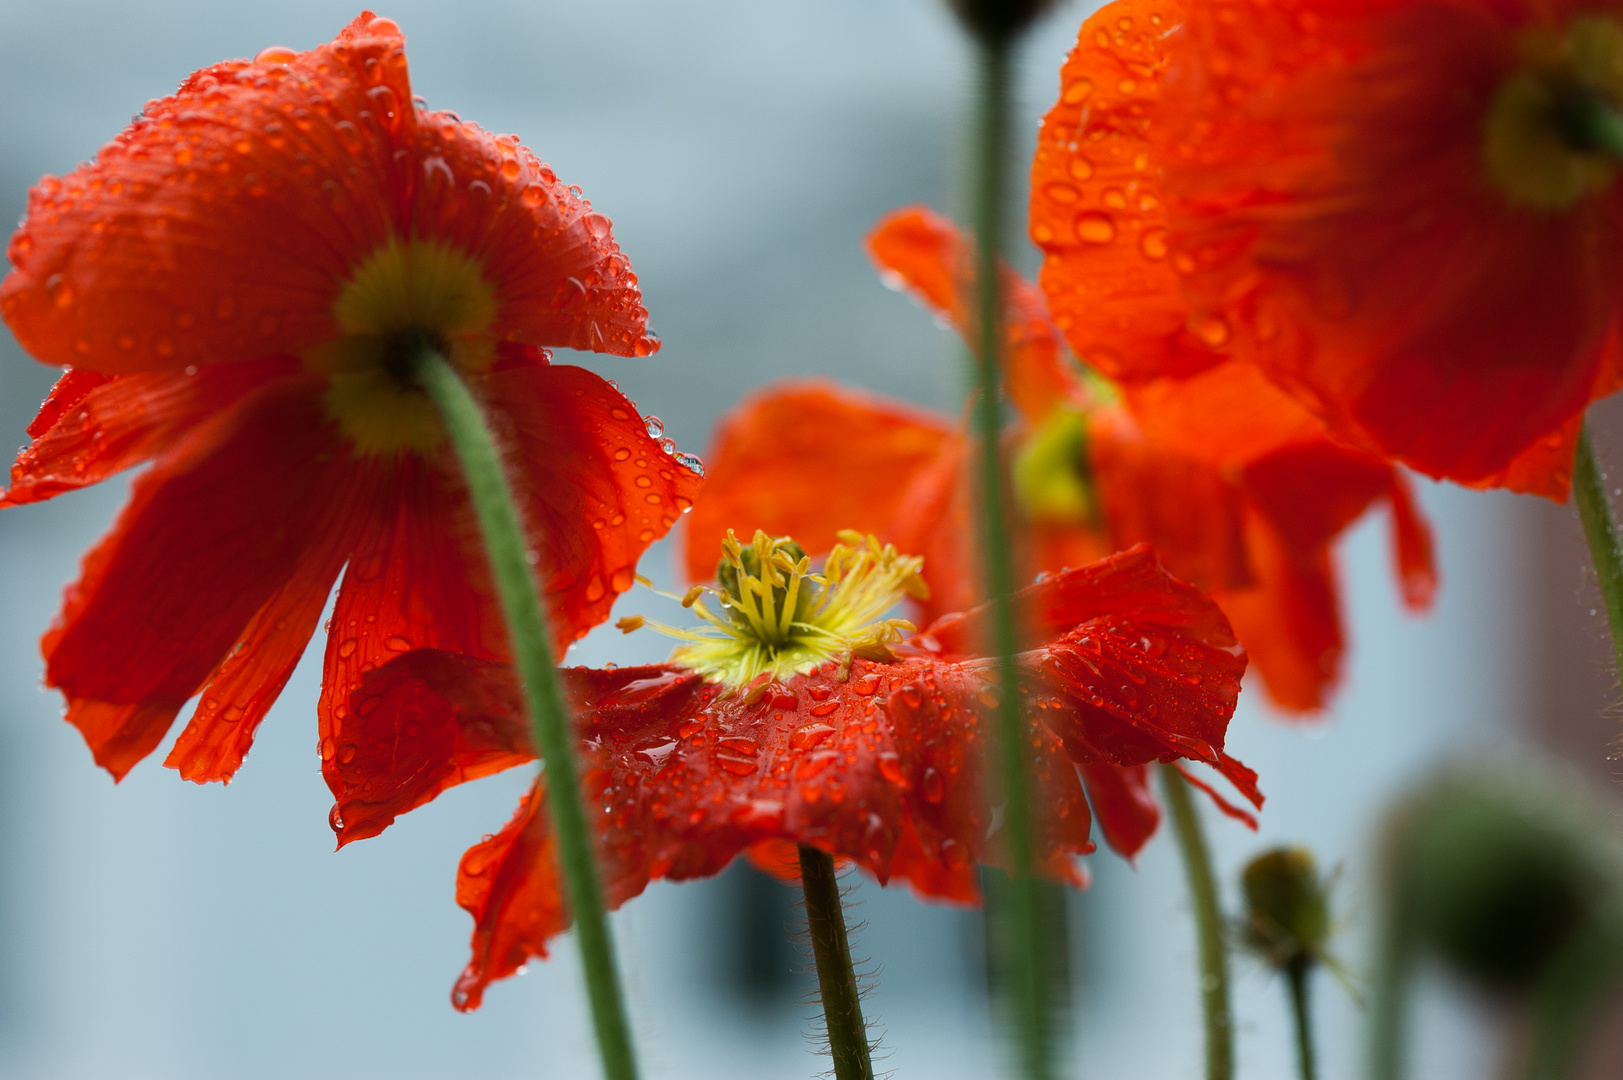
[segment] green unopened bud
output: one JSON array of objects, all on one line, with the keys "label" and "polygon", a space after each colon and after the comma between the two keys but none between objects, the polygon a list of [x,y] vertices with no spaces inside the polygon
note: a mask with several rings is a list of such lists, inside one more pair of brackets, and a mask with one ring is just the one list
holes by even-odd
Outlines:
[{"label": "green unopened bud", "polygon": [[948,0],[965,27],[982,40],[999,41],[1011,39],[1023,31],[1053,5],[1053,0]]},{"label": "green unopened bud", "polygon": [[1605,812],[1590,804],[1578,782],[1546,770],[1519,766],[1469,769],[1443,778],[1412,800],[1395,818],[1390,855],[1396,901],[1419,936],[1465,974],[1499,990],[1529,991],[1571,936],[1594,919],[1619,879],[1619,858]]},{"label": "green unopened bud", "polygon": [[1242,883],[1247,909],[1243,932],[1245,944],[1272,966],[1280,969],[1324,958],[1331,927],[1328,896],[1311,853],[1301,847],[1272,849],[1248,863],[1243,872]]}]

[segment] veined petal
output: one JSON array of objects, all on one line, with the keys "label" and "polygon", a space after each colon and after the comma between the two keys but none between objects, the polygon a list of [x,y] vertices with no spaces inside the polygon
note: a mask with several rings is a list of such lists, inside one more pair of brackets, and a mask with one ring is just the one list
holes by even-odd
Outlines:
[{"label": "veined petal", "polygon": [[715,555],[729,528],[746,537],[759,528],[774,536],[792,535],[808,552],[829,551],[841,530],[851,529],[899,542],[889,534],[894,521],[908,519],[897,513],[921,472],[932,469],[952,437],[950,420],[821,381],[788,383],[747,398],[721,425],[707,459],[708,473],[705,494],[689,516],[684,539],[688,579],[705,582],[716,574]]},{"label": "veined petal", "polygon": [[311,528],[311,541],[285,584],[266,602],[202,689],[198,705],[164,763],[196,783],[230,780],[247,754],[258,725],[287,682],[309,642],[335,582],[358,537],[362,516],[354,508],[371,493],[357,490],[354,477],[333,469],[310,477],[306,497],[318,505],[321,515]]},{"label": "veined petal", "polygon": [[636,564],[648,545],[664,535],[692,507],[704,479],[657,439],[634,404],[597,374],[575,366],[525,363],[501,364],[478,384],[502,430],[522,512],[538,556],[537,574],[543,584],[558,648],[562,649],[606,619],[616,598],[634,585]]},{"label": "veined petal", "polygon": [[69,720],[79,719],[99,763],[120,777],[155,745],[167,723],[131,742],[107,716],[122,709],[149,726],[160,711],[172,716],[220,664],[260,609],[295,573],[327,508],[310,493],[334,490],[328,479],[339,466],[336,438],[310,391],[308,377],[294,376],[265,387],[236,407],[193,429],[157,466],[141,477],[113,532],[86,556],[80,580],[67,590],[61,614],[42,642],[48,684],[61,689],[70,702]]},{"label": "veined petal", "polygon": [[189,375],[178,372],[154,372],[112,377],[71,368],[57,383],[29,430],[35,441],[21,451],[11,471],[11,488],[0,495],[0,507],[39,501],[98,482],[157,455],[211,415],[225,411],[261,385],[297,371],[296,358],[274,357],[231,365],[212,365]]},{"label": "veined petal", "polygon": [[1159,807],[1150,788],[1149,767],[1145,765],[1122,767],[1099,762],[1082,764],[1080,768],[1091,806],[1109,845],[1118,853],[1130,859],[1137,853],[1158,828],[1161,816]]}]

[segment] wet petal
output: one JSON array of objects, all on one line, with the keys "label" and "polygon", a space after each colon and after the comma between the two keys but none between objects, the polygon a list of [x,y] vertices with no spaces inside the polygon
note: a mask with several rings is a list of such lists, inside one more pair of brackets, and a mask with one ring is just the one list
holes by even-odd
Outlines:
[{"label": "wet petal", "polygon": [[221,663],[260,609],[297,573],[327,508],[318,493],[336,490],[336,440],[305,379],[294,377],[270,386],[194,430],[135,484],[132,498],[112,532],[85,558],[81,579],[67,590],[62,611],[42,642],[48,684],[61,689],[70,701],[70,720],[79,717],[99,763],[119,777],[152,748],[162,731],[130,741],[106,717],[124,707],[139,707],[130,716],[149,726],[157,712],[177,710]]}]

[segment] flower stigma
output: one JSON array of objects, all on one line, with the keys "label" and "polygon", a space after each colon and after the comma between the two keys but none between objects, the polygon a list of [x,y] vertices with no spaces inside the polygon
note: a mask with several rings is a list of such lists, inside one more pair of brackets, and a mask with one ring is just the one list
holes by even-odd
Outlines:
[{"label": "flower stigma", "polygon": [[[729,529],[718,568],[716,586],[697,586],[680,600],[708,625],[682,630],[646,620],[640,623],[681,641],[668,662],[699,673],[707,680],[738,688],[751,686],[760,690],[795,673],[805,674],[835,658],[847,665],[852,657],[883,661],[895,659],[888,646],[916,627],[905,619],[883,617],[905,598],[926,599],[930,592],[920,572],[924,559],[903,554],[872,536],[844,530],[819,572],[800,546],[788,537],[773,538],[758,530],[747,547]],[[705,602],[707,593],[721,609],[713,612]]]},{"label": "flower stigma", "polygon": [[472,258],[441,241],[391,237],[353,270],[341,288],[331,311],[342,335],[305,352],[306,367],[325,373],[331,382],[322,402],[362,455],[386,456],[408,451],[431,453],[443,435],[436,409],[416,385],[412,372],[419,350],[433,347],[463,373],[487,370],[494,357],[494,341],[488,333],[498,311],[495,293]]},{"label": "flower stigma", "polygon": [[1498,88],[1484,122],[1482,149],[1490,178],[1510,203],[1548,212],[1565,210],[1582,197],[1608,190],[1617,172],[1617,161],[1597,133],[1598,125],[1619,123],[1614,111],[1623,101],[1623,24],[1605,15],[1583,15],[1573,18],[1562,35],[1547,27],[1532,27],[1521,35],[1522,67]]}]

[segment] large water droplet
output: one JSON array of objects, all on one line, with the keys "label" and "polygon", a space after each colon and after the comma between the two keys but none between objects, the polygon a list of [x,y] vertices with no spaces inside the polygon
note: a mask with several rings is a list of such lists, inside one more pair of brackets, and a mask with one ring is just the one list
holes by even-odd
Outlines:
[{"label": "large water droplet", "polygon": [[1116,228],[1112,218],[1103,212],[1093,211],[1078,215],[1075,225],[1076,235],[1082,242],[1101,245],[1109,243],[1115,238]]}]

